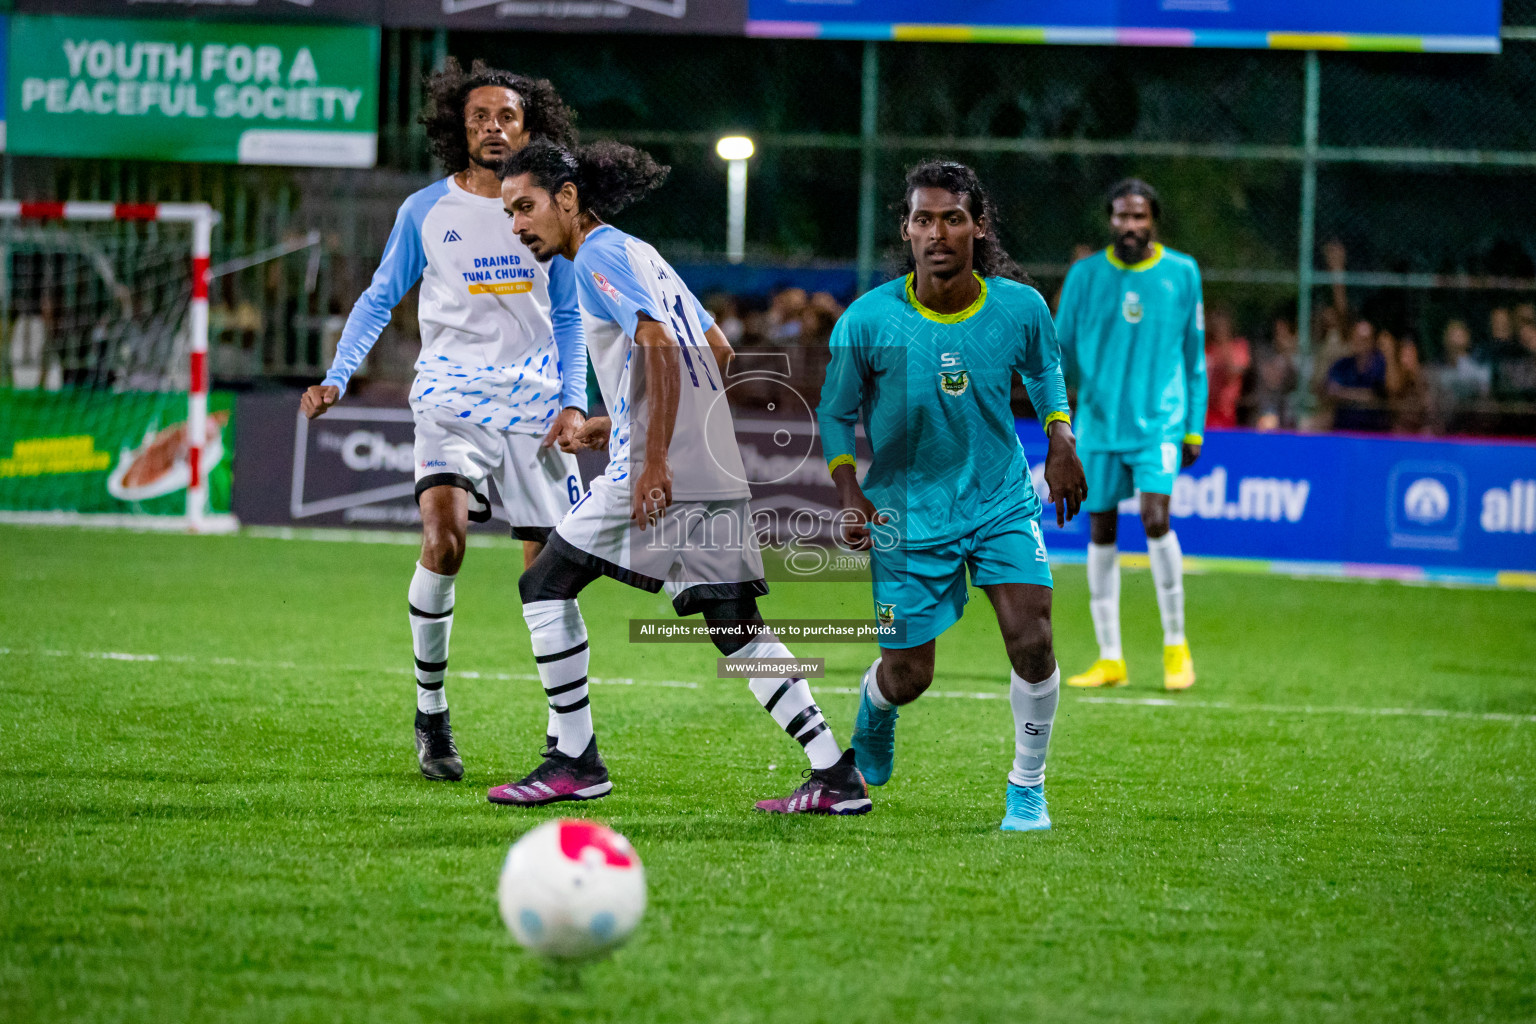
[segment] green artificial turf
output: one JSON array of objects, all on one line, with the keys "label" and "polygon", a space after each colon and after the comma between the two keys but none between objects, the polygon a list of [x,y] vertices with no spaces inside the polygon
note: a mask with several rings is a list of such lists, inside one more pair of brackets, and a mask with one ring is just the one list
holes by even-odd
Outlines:
[{"label": "green artificial turf", "polygon": [[[616,790],[602,802],[529,811],[489,806],[483,792],[532,768],[542,741],[543,701],[533,671],[515,592],[521,556],[512,545],[472,549],[458,585],[452,663],[448,691],[468,775],[461,784],[425,783],[415,769],[405,590],[414,554],[409,546],[0,528],[0,694],[6,713],[0,760],[0,1019],[8,1021],[852,1022],[1099,1021],[1532,1021],[1536,1004],[1536,594],[1220,575],[1188,580],[1190,634],[1200,679],[1194,690],[1162,700],[1156,609],[1147,573],[1127,572],[1123,604],[1132,686],[1108,693],[1063,691],[1047,786],[1055,828],[1047,834],[998,833],[1012,734],[1000,640],[984,596],[941,642],[935,691],[902,714],[896,775],[863,819],[767,818],[750,805],[797,785],[804,758],[737,682],[715,680],[713,648],[628,644],[628,618],[667,616],[666,601],[601,580],[581,599],[592,637],[593,710]],[[611,959],[576,971],[551,968],[516,948],[495,912],[495,878],[508,845],[529,826],[574,809],[622,830],[646,862],[651,905],[636,937]],[[868,616],[863,585],[778,584],[763,609],[771,618]],[[828,658],[820,701],[844,742],[856,707],[852,688],[874,649],[826,644],[795,651]],[[1094,656],[1081,568],[1057,569],[1057,650],[1067,673]]]}]

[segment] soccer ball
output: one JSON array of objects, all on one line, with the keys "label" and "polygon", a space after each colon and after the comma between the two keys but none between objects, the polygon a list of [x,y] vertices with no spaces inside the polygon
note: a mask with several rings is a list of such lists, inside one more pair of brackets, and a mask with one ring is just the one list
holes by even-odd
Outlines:
[{"label": "soccer ball", "polygon": [[588,958],[615,948],[628,938],[639,922],[646,904],[645,872],[634,849],[623,836],[596,822],[562,819],[541,824],[521,837],[511,847],[501,873],[497,894],[502,918],[519,944],[536,953],[560,959]]}]

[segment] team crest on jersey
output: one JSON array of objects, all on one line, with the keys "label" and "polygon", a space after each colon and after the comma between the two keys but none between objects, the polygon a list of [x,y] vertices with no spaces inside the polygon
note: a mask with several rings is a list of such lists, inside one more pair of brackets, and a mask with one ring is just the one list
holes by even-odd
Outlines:
[{"label": "team crest on jersey", "polygon": [[1135,324],[1141,322],[1144,316],[1144,309],[1139,294],[1135,292],[1126,292],[1122,304],[1122,316],[1128,323]]},{"label": "team crest on jersey", "polygon": [[598,286],[604,293],[617,300],[621,298],[620,293],[615,289],[604,275],[593,270],[593,276]]},{"label": "team crest on jersey", "polygon": [[461,241],[462,239],[458,232],[453,229],[449,229],[444,238],[444,243]]},{"label": "team crest on jersey", "polygon": [[968,389],[969,381],[968,369],[961,369],[954,371],[940,371],[940,386],[943,393],[952,397],[961,395]]},{"label": "team crest on jersey", "polygon": [[887,626],[894,624],[896,607],[894,603],[884,603],[876,602],[876,617],[878,625]]}]

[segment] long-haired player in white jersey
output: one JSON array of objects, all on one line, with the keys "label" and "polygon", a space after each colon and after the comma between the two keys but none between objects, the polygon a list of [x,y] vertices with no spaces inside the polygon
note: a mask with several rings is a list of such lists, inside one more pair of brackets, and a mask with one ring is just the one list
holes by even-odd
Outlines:
[{"label": "long-haired player in white jersey", "polygon": [[[669,171],[640,151],[610,141],[575,153],[549,142],[534,142],[509,158],[503,168],[502,198],[517,234],[540,261],[566,257],[574,262],[588,348],[610,418],[588,420],[577,442],[606,441],[611,456],[606,472],[556,528],[542,554],[522,575],[519,586],[541,682],[560,721],[557,746],[526,778],[488,791],[491,802],[524,805],[604,797],[612,788],[594,736],[587,688],[588,642],[576,598],[585,586],[604,575],[652,593],[665,589],[679,615],[702,613],[717,646],[729,660],[790,659],[792,654],[763,623],[755,599],[767,591],[757,539],[750,526],[750,493],[724,393],[723,370],[732,351],[726,338],[676,273],[653,247],[604,221],[659,185]],[[786,798],[760,801],[758,810],[789,813],[862,814],[871,808],[867,788],[850,751],[842,752],[803,678],[761,672],[748,686],[781,728],[801,744],[810,762],[807,780]]]},{"label": "long-haired player in white jersey", "polygon": [[[444,684],[454,604],[454,584],[464,556],[468,522],[490,520],[489,481],[493,476],[516,537],[524,541],[525,564],[533,562],[550,530],[580,497],[580,477],[574,456],[556,446],[558,439],[571,436],[585,421],[587,368],[572,265],[566,260],[537,261],[511,230],[501,204],[497,168],[508,156],[537,138],[569,143],[574,139],[573,115],[550,83],[475,64],[467,74],[452,58],[429,82],[431,105],[422,119],[434,153],[452,173],[409,197],[400,210],[373,281],[352,309],[325,380],[303,395],[302,412],[314,419],[336,403],[406,293],[421,280],[418,310],[422,347],[409,400],[415,424],[415,493],[422,517],[423,543],[408,595],[417,684],[416,745],[421,771],[428,779],[459,780],[464,770],[450,727]],[[548,734],[553,734],[559,718],[550,713]]]}]

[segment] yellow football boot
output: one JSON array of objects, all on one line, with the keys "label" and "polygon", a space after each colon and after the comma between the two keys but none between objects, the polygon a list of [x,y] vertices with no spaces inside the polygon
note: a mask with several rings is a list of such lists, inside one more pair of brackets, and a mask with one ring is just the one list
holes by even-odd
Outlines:
[{"label": "yellow football boot", "polygon": [[1070,677],[1067,682],[1069,686],[1084,688],[1107,688],[1125,685],[1128,681],[1125,659],[1106,659],[1100,658],[1086,672]]},{"label": "yellow football boot", "polygon": [[1184,642],[1179,644],[1164,647],[1165,689],[1171,691],[1189,689],[1195,682],[1195,673],[1188,643]]}]

